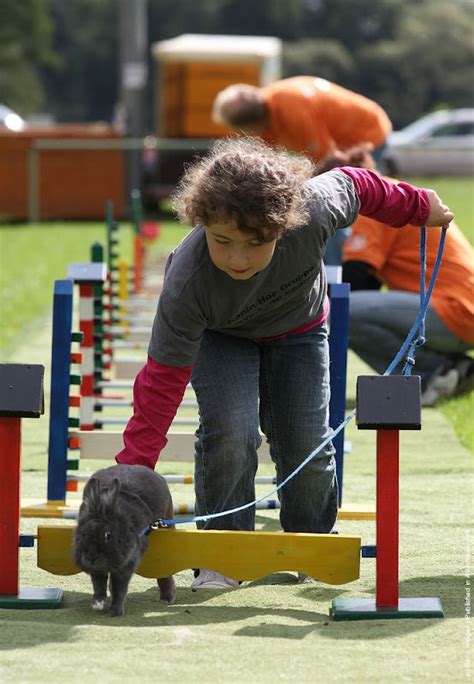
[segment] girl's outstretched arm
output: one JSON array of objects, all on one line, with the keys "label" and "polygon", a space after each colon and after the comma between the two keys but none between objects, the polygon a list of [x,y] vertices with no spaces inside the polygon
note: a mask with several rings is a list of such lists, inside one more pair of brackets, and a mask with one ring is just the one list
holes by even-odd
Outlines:
[{"label": "girl's outstretched arm", "polygon": [[359,213],[370,218],[394,227],[399,227],[409,224],[417,226],[425,225],[430,226],[446,225],[453,219],[454,215],[442,201],[434,190],[419,188],[404,182],[396,183],[385,178],[376,172],[371,170],[352,167],[342,167],[337,170],[349,176],[353,182],[361,204]]}]

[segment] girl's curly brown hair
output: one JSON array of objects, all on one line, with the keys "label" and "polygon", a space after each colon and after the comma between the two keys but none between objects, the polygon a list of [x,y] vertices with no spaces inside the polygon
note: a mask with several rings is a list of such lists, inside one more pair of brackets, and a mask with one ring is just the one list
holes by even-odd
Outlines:
[{"label": "girl's curly brown hair", "polygon": [[282,149],[274,148],[253,137],[231,137],[218,140],[206,156],[188,166],[172,198],[172,205],[180,220],[184,223],[209,225],[216,222],[234,220],[240,231],[253,234],[263,241],[277,239],[284,233],[304,224],[307,218],[305,181],[315,174],[314,166],[309,159],[290,155]]}]

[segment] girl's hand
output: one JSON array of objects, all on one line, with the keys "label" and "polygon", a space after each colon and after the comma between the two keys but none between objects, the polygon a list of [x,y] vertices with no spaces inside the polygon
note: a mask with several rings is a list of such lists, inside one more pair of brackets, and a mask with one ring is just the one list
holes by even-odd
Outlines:
[{"label": "girl's hand", "polygon": [[426,226],[448,226],[449,222],[453,220],[454,215],[447,206],[442,201],[436,192],[431,189],[426,189],[429,196],[430,204],[430,211],[426,222]]}]

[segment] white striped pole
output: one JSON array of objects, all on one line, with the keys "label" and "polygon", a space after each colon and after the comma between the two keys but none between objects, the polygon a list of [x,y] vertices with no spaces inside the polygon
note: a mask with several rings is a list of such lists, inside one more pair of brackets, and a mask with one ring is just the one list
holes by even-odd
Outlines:
[{"label": "white striped pole", "polygon": [[81,381],[80,392],[81,396],[80,417],[80,430],[94,430],[94,372],[95,368],[94,359],[94,298],[93,285],[80,283],[79,288],[79,326],[80,330],[83,334],[83,339],[81,343],[82,362],[81,365]]}]

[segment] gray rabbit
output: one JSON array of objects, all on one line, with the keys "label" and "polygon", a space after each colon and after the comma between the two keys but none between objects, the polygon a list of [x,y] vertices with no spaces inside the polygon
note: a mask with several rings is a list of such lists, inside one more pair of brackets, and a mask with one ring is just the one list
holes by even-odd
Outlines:
[{"label": "gray rabbit", "polygon": [[[168,519],[173,518],[173,505],[168,485],[162,476],[145,466],[121,464],[99,470],[92,475],[85,486],[74,541],[74,560],[79,567],[91,576],[93,588],[92,609],[103,610],[107,596],[107,581],[110,577],[111,604],[108,615],[115,616],[123,615],[129,582],[148,546],[147,527],[161,518]],[[174,603],[176,593],[175,580],[171,577],[157,579],[160,592],[160,601],[170,604]]]}]

